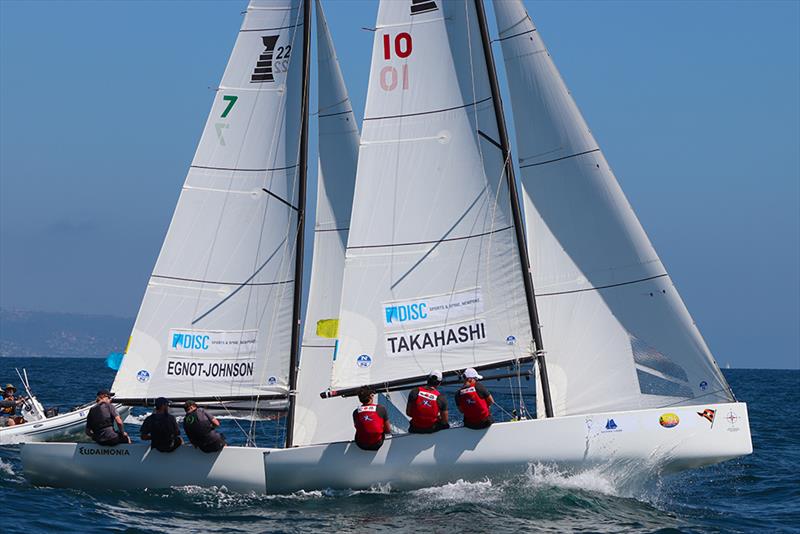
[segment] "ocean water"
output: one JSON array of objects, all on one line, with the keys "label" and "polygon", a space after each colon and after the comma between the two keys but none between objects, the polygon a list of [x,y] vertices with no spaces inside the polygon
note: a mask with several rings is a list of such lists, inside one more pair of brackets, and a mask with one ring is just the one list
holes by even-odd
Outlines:
[{"label": "ocean water", "polygon": [[[81,491],[32,487],[24,478],[17,448],[0,448],[0,513],[4,519],[3,529],[25,532],[333,532],[409,531],[443,532],[800,532],[800,402],[800,371],[750,370],[725,370],[725,374],[739,399],[748,402],[754,447],[753,455],[718,465],[667,477],[617,468],[595,469],[568,475],[546,465],[533,465],[512,479],[454,483],[412,491],[393,491],[389,486],[356,492],[307,492],[278,496],[233,493],[224,489],[179,488],[154,491]],[[114,373],[99,359],[51,358],[0,358],[0,380],[17,382],[14,367],[27,368],[34,392],[46,406],[57,405],[65,409],[92,398],[98,388],[110,386]],[[274,422],[259,424],[258,443],[267,447],[280,438],[280,430]],[[226,436],[242,436],[233,421],[224,421]]]}]

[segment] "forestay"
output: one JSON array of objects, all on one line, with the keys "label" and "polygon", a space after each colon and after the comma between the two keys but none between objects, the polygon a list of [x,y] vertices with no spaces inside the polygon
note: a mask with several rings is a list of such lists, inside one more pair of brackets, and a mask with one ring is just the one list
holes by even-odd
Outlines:
[{"label": "forestay", "polygon": [[201,399],[286,394],[290,346],[297,217],[299,140],[301,125],[302,13],[300,0],[253,0],[249,6],[213,105],[135,323],[127,353],[113,386],[120,399],[145,399],[164,395],[174,399],[190,397]]},{"label": "forestay", "polygon": [[513,107],[528,241],[539,312],[547,349],[547,362],[555,416],[689,404],[699,399],[707,403],[732,401],[731,391],[583,119],[520,0],[495,0],[494,5]]},{"label": "forestay", "polygon": [[424,376],[433,368],[451,371],[471,366],[492,364],[530,356],[531,333],[503,164],[481,39],[473,2],[426,1],[380,2],[358,166],[353,213],[347,248],[338,345],[331,387],[338,389]]},{"label": "forestay", "polygon": [[319,120],[319,159],[314,252],[298,379],[293,436],[295,445],[332,442],[353,439],[353,427],[351,412],[358,404],[354,399],[322,400],[318,393],[328,385],[336,343],[346,244],[349,229],[358,154],[359,132],[321,4],[316,0]]}]

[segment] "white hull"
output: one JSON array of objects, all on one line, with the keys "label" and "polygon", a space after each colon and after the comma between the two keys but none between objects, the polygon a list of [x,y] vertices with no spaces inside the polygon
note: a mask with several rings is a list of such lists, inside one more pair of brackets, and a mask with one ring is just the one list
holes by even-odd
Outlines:
[{"label": "white hull", "polygon": [[[11,445],[23,443],[61,441],[78,438],[85,435],[85,426],[87,413],[94,403],[90,403],[67,413],[58,415],[54,417],[20,424],[9,427],[0,427],[0,445]],[[129,408],[115,405],[120,416],[124,419],[130,410]]]},{"label": "white hull", "polygon": [[[567,470],[577,470],[617,462],[645,463],[648,469],[672,472],[716,463],[752,453],[747,407],[744,402],[687,407],[500,423],[485,430],[453,429],[430,435],[401,435],[388,440],[378,452],[363,451],[350,442],[282,449],[228,447],[218,454],[205,454],[186,446],[171,454],[159,453],[139,444],[113,448],[63,443],[23,445],[22,454],[25,475],[33,484],[63,487],[135,489],[183,486],[225,486],[232,490],[283,494],[300,490],[339,489],[365,489],[381,484],[390,484],[393,489],[409,489],[451,482],[459,479],[470,480],[516,473],[534,463],[551,464]],[[662,427],[658,419],[665,413],[677,414],[681,422],[670,428]],[[714,424],[699,415],[705,409],[716,409]]]}]

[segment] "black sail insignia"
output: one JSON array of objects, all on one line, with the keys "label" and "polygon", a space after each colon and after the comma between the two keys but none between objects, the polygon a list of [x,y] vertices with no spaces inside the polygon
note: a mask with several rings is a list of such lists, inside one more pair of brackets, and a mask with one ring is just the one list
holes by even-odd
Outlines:
[{"label": "black sail insignia", "polygon": [[434,0],[411,0],[410,14],[413,16],[418,14],[436,11],[438,8]]},{"label": "black sail insignia", "polygon": [[271,36],[262,36],[263,43],[265,48],[259,57],[251,77],[251,83],[274,82],[273,69],[273,55],[279,36],[274,34]]}]

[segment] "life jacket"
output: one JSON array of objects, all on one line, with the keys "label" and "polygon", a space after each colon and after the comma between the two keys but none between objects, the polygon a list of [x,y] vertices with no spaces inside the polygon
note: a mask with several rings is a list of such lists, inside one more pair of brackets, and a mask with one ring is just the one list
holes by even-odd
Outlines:
[{"label": "life jacket", "polygon": [[96,433],[108,427],[113,427],[113,418],[110,411],[105,404],[98,404],[91,408],[87,416],[87,425],[92,431]]},{"label": "life jacket", "polygon": [[183,422],[186,433],[192,443],[201,442],[206,441],[213,430],[213,426],[210,419],[200,407],[186,415]]},{"label": "life jacket", "polygon": [[463,413],[465,422],[469,424],[476,424],[484,421],[491,415],[487,401],[479,396],[475,386],[465,386],[460,390],[457,399],[458,408]]},{"label": "life jacket", "polygon": [[360,405],[357,409],[355,424],[356,429],[355,440],[359,444],[367,446],[376,444],[383,438],[385,421],[377,412],[377,404]]},{"label": "life jacket", "polygon": [[411,425],[416,428],[421,429],[428,429],[434,427],[439,418],[440,410],[439,412],[438,398],[440,394],[435,388],[429,387],[420,387],[416,399],[415,403],[412,408]]},{"label": "life jacket", "polygon": [[[9,406],[0,408],[0,414],[7,416],[11,416],[15,415],[16,411],[16,404],[14,404]],[[2,401],[15,402],[16,399],[13,396],[7,398],[3,397]]]}]

